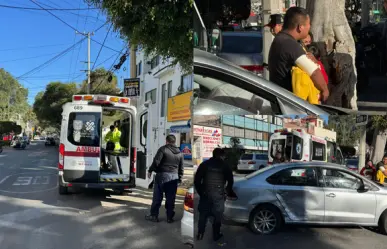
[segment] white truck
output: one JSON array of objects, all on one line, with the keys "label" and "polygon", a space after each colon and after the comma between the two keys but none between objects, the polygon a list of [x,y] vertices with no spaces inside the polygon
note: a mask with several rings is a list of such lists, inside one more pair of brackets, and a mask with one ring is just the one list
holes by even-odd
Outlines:
[{"label": "white truck", "polygon": [[[104,95],[74,95],[72,101],[63,105],[59,152],[58,172],[59,194],[66,194],[73,188],[111,188],[121,193],[126,189],[134,188],[138,185],[146,188],[152,182],[147,177],[147,171],[153,159],[154,149],[147,150],[147,145],[152,145],[151,138],[152,131],[151,122],[152,112],[148,102],[138,110],[135,106],[131,105],[129,98]],[[112,126],[116,127],[120,133],[118,149],[106,150],[105,132]]]}]

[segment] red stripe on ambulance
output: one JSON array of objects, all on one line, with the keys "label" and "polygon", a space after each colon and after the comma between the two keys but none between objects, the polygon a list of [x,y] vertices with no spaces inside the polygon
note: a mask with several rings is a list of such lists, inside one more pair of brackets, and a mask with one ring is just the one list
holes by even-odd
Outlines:
[{"label": "red stripe on ambulance", "polygon": [[99,157],[100,155],[100,148],[98,147],[80,146],[78,146],[76,150],[77,151],[65,151],[65,156],[78,157]]}]

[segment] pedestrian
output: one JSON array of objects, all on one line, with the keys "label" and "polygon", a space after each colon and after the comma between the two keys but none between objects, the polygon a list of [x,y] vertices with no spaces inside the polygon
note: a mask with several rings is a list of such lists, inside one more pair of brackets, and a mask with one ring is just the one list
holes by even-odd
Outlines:
[{"label": "pedestrian", "polygon": [[148,221],[159,222],[158,215],[159,217],[159,211],[163,200],[163,196],[165,192],[166,201],[165,204],[167,219],[167,223],[173,223],[175,214],[174,210],[175,206],[175,201],[178,185],[182,180],[184,172],[184,157],[180,150],[176,145],[176,138],[173,134],[166,137],[166,145],[160,147],[156,154],[152,164],[148,171],[148,178],[152,178],[152,172],[156,172],[153,189],[153,196],[150,214],[145,216]]},{"label": "pedestrian", "polygon": [[372,161],[370,160],[368,160],[365,166],[361,169],[360,174],[366,177],[371,180],[374,180],[376,176],[376,169],[373,165]]},{"label": "pedestrian", "polygon": [[[199,165],[199,166],[194,178],[194,185],[197,192],[200,197],[198,208],[199,214],[198,229],[197,240],[202,240],[204,235],[206,224],[209,217],[213,216],[213,240],[217,241],[223,237],[223,235],[220,231],[221,225],[221,221],[223,214],[226,195],[230,196],[234,195],[232,189],[234,180],[233,179],[233,174],[231,169],[225,162],[225,151],[220,148],[215,148],[213,151],[213,157]],[[227,181],[227,186],[225,187]]]},{"label": "pedestrian", "polygon": [[273,164],[276,164],[283,163],[285,160],[280,151],[277,151],[273,160]]},{"label": "pedestrian", "polygon": [[282,31],[276,35],[270,48],[268,65],[270,74],[270,81],[292,92],[292,69],[295,65],[300,68],[310,76],[314,85],[321,93],[324,102],[329,96],[329,91],[324,79],[323,75],[317,64],[312,61],[307,55],[303,47],[298,41],[305,39],[308,35],[310,30],[310,18],[305,9],[300,7],[293,7],[288,9],[285,15]]},{"label": "pedestrian", "polygon": [[382,184],[384,184],[384,181],[387,176],[387,170],[386,172],[387,166],[387,155],[384,155],[383,159],[376,165],[377,172],[376,175],[376,180]]},{"label": "pedestrian", "polygon": [[272,14],[274,15],[270,15],[269,20],[270,20],[268,24],[265,25],[265,27],[269,27],[271,32],[273,36],[275,36],[279,33],[281,32],[283,24],[283,16],[280,14]]},{"label": "pedestrian", "polygon": [[302,44],[306,47],[308,47],[313,41],[314,43],[313,36],[313,35],[310,31],[307,36],[307,37],[302,40]]}]

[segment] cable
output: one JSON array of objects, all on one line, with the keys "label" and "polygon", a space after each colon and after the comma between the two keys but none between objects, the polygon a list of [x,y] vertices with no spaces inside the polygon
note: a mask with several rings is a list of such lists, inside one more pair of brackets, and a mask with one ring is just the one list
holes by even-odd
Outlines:
[{"label": "cable", "polygon": [[0,52],[5,51],[9,51],[20,50],[24,49],[37,48],[52,47],[57,46],[61,46],[68,45],[70,44],[57,44],[53,45],[48,45],[34,46],[26,47],[14,48],[4,49],[0,49]]},{"label": "cable", "polygon": [[25,77],[25,76],[42,69],[46,66],[48,65],[57,59],[64,55],[72,49],[76,47],[76,46],[88,38],[86,37],[83,38],[83,39],[76,43],[60,53],[56,56],[54,57],[42,64],[29,71],[18,77],[15,79],[20,79]]},{"label": "cable", "polygon": [[123,54],[122,53],[115,49],[109,47],[96,40],[95,41],[92,37],[91,40],[92,41],[102,46],[115,52],[119,53]]},{"label": "cable", "polygon": [[[73,60],[74,50],[72,50],[70,62],[69,75],[72,70]],[[76,39],[77,34],[75,32],[73,42],[74,44]],[[79,16],[77,18],[76,28],[78,28]],[[81,5],[81,0],[79,3],[79,8]],[[68,82],[70,77],[70,75],[67,80]],[[78,13],[79,15],[79,10]],[[79,49],[78,52],[80,49],[79,47]]]},{"label": "cable", "polygon": [[103,48],[107,38],[113,25],[113,23],[112,23],[109,28],[103,41],[103,46],[102,44],[95,60],[92,68],[91,70],[92,72],[95,67],[95,64],[97,61]]},{"label": "cable", "polygon": [[43,7],[39,4],[33,0],[30,0],[30,1],[38,6],[43,10],[47,11],[49,13],[57,19],[63,23],[67,26],[74,30],[75,31],[79,33],[82,33],[75,28],[60,18],[54,14],[52,13],[48,10]]},{"label": "cable", "polygon": [[2,61],[0,61],[0,63],[12,62],[16,61],[25,60],[38,58],[52,55],[57,54],[57,52],[53,53],[47,54],[31,57],[21,58],[17,59]]},{"label": "cable", "polygon": [[[36,10],[43,11],[41,10],[48,11],[79,11],[88,10],[88,8],[78,8],[73,9],[61,8],[54,8],[46,9],[38,8],[28,7],[16,6],[4,5],[0,5],[1,8],[10,8],[15,9],[32,10]],[[99,8],[89,8],[95,10]]]},{"label": "cable", "polygon": [[[98,28],[97,29],[96,28],[94,32],[96,33],[98,31],[102,28],[107,24],[109,23],[107,22],[106,22]],[[109,29],[110,29],[110,28],[109,27]]]}]

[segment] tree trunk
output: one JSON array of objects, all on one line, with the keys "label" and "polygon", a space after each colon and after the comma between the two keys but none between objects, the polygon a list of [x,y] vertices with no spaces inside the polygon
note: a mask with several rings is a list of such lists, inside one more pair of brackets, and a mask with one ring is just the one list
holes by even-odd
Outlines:
[{"label": "tree trunk", "polygon": [[372,159],[373,163],[377,163],[381,161],[384,155],[385,147],[387,139],[387,130],[383,131],[385,132],[380,132],[379,128],[375,129],[372,144],[373,149],[374,147],[371,157],[371,161]]},{"label": "tree trunk", "polygon": [[[336,43],[335,51],[339,53],[343,53],[351,55],[356,76],[357,75],[355,65],[355,43],[353,38],[351,29],[346,18],[345,11],[345,0],[307,0],[306,8],[310,14],[311,20],[311,31],[316,42],[326,42],[328,53],[332,52],[335,41]],[[350,100],[351,108],[357,110],[357,99],[356,86],[355,88],[354,97]]]}]

